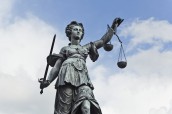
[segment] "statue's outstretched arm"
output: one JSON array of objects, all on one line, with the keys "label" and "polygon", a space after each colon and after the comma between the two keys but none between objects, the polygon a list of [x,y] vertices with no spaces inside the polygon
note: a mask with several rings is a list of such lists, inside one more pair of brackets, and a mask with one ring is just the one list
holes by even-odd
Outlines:
[{"label": "statue's outstretched arm", "polygon": [[[93,43],[96,47],[98,49],[102,47],[103,47],[103,45],[108,43],[111,39],[115,31],[110,27],[109,26],[107,32],[103,35],[101,39],[98,40],[93,42]],[[91,44],[89,43],[83,46],[87,47],[89,50],[91,48]]]},{"label": "statue's outstretched arm", "polygon": [[115,31],[115,30],[108,26],[108,28],[107,32],[103,35],[101,39],[93,42],[98,50],[100,48],[103,47],[103,45],[108,43],[111,39]]},{"label": "statue's outstretched arm", "polygon": [[55,64],[53,68],[51,70],[47,79],[50,83],[54,81],[54,80],[58,75],[60,68],[63,62],[63,59],[58,59]]},{"label": "statue's outstretched arm", "polygon": [[[122,23],[123,19],[119,18],[115,18],[111,26],[112,27],[108,26],[108,28],[107,32],[103,35],[101,39],[98,40],[93,42],[97,49],[98,49],[104,46],[104,44],[107,44],[111,39],[114,33],[116,33],[116,30],[118,26]],[[90,44],[86,44],[85,46],[89,48],[90,46],[91,48]]]}]

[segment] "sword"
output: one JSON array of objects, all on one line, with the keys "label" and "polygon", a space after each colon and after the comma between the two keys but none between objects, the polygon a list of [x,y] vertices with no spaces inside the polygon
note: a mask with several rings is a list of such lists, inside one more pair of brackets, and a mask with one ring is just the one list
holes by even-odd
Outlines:
[{"label": "sword", "polygon": [[[48,72],[49,64],[47,63],[45,71],[43,80],[41,79],[37,80],[41,83],[43,83],[46,79],[47,74]],[[52,55],[52,53],[55,41],[56,37],[56,33],[53,38],[53,39],[50,51],[49,55]],[[40,94],[42,94],[43,93],[43,89],[41,89]]]}]

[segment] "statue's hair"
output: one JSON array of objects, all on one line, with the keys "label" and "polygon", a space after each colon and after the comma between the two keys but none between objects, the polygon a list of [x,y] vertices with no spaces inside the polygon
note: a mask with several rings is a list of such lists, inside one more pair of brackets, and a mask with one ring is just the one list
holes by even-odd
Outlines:
[{"label": "statue's hair", "polygon": [[71,33],[73,26],[77,26],[76,25],[81,27],[82,28],[82,32],[81,41],[83,39],[84,33],[84,28],[82,23],[79,23],[75,21],[72,21],[71,23],[66,26],[65,32],[67,37],[68,37],[69,41],[71,41]]}]

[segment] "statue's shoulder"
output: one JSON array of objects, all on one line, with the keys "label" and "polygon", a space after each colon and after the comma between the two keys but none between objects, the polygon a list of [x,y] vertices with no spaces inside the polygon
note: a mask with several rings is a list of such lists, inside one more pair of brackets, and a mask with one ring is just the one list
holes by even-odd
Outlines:
[{"label": "statue's shoulder", "polygon": [[48,56],[47,59],[47,63],[51,66],[53,67],[58,59],[60,59],[64,61],[66,58],[66,51],[68,47],[69,46],[65,46],[61,48],[59,53],[58,54],[54,53],[53,54]]},{"label": "statue's shoulder", "polygon": [[61,48],[60,51],[61,54],[65,53],[68,48],[69,50],[69,46],[65,46]]}]

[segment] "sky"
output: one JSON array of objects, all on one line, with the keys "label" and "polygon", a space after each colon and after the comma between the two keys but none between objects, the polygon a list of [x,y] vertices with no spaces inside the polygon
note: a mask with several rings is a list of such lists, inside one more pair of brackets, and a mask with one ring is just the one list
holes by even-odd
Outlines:
[{"label": "sky", "polygon": [[117,68],[117,64],[120,45],[115,35],[112,39],[111,42],[114,46],[113,50],[107,53],[103,48],[99,50],[99,58],[96,62],[92,62],[88,56],[86,65],[87,64],[90,77],[95,88],[94,91],[95,97],[101,108],[103,114],[172,114],[172,78],[170,74],[172,74],[171,65],[172,67],[172,19],[171,12],[172,0],[129,0],[110,0],[106,1],[76,0],[71,1],[63,0],[0,0],[0,54],[1,52],[0,61],[0,114],[52,114],[54,110],[54,103],[56,91],[54,88],[54,81],[49,87],[44,89],[44,93],[40,95],[38,79],[43,77],[46,65],[46,58],[49,53],[51,44],[54,34],[56,34],[56,40],[53,53],[59,53],[59,50],[64,46],[68,45],[69,41],[65,34],[65,26],[74,20],[83,23],[85,31],[85,34],[81,45],[100,39],[105,34],[107,29],[107,25],[111,25],[113,21],[116,17],[120,17],[124,19],[123,23],[118,28],[117,33],[122,41],[127,60],[127,67],[124,69]]}]

